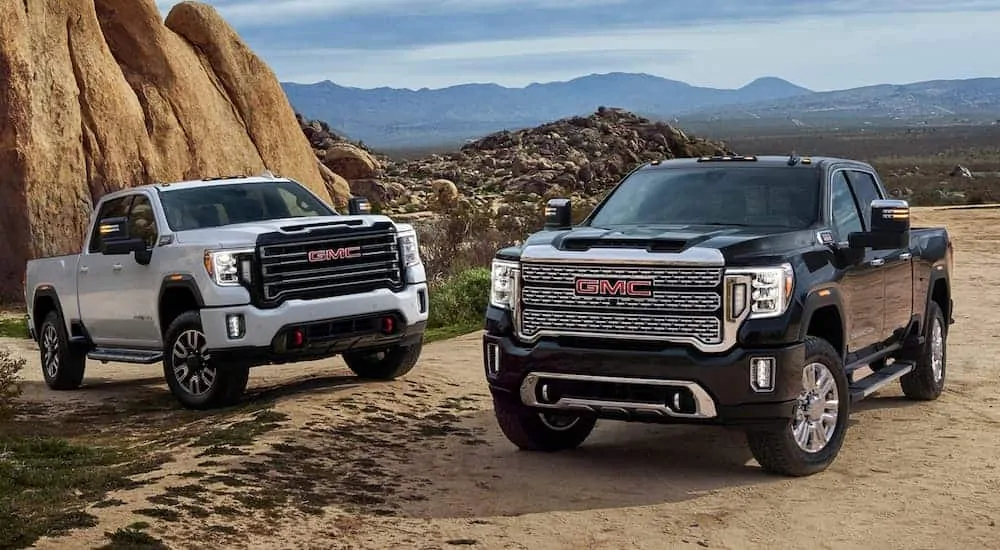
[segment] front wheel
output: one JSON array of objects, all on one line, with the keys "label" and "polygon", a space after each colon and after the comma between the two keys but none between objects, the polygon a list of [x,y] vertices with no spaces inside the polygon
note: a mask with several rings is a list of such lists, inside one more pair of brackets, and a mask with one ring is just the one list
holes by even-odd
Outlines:
[{"label": "front wheel", "polygon": [[399,345],[385,350],[375,351],[349,352],[343,353],[343,358],[348,367],[359,377],[374,380],[390,380],[404,375],[414,368],[422,351],[422,341],[412,345],[406,346]]},{"label": "front wheel", "polygon": [[576,448],[588,438],[596,424],[596,418],[553,412],[545,412],[525,406],[514,398],[503,396],[494,396],[493,400],[495,416],[500,427],[507,439],[522,450],[552,452]]},{"label": "front wheel", "polygon": [[747,432],[747,438],[752,454],[764,469],[773,473],[790,476],[805,476],[823,471],[833,463],[841,448],[847,431],[850,402],[847,380],[840,357],[828,342],[819,338],[810,336],[806,340],[806,361],[802,371],[802,389],[799,395],[794,416],[785,427],[779,430]]},{"label": "front wheel", "polygon": [[249,368],[234,366],[221,367],[213,361],[211,354],[207,349],[207,340],[202,327],[199,311],[190,311],[180,315],[171,323],[166,333],[163,365],[165,378],[172,393],[185,407],[192,409],[208,409],[236,403],[243,394],[248,382]]},{"label": "front wheel", "polygon": [[57,311],[53,310],[46,315],[39,330],[38,342],[43,376],[48,388],[55,390],[73,390],[79,388],[84,377],[86,362],[86,353],[82,350],[74,348],[71,344],[62,317]]}]

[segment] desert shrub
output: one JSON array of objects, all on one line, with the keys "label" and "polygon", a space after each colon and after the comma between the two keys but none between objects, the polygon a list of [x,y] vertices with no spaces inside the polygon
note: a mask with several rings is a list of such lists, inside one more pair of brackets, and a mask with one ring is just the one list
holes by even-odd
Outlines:
[{"label": "desert shrub", "polygon": [[8,415],[12,408],[14,399],[20,396],[21,392],[21,381],[20,374],[27,362],[24,359],[16,355],[6,348],[0,348],[0,419]]},{"label": "desert shrub", "polygon": [[490,281],[490,269],[485,267],[477,267],[461,271],[445,280],[434,284],[429,288],[430,300],[430,316],[428,324],[429,328],[456,326],[471,326],[482,324],[489,299]]}]

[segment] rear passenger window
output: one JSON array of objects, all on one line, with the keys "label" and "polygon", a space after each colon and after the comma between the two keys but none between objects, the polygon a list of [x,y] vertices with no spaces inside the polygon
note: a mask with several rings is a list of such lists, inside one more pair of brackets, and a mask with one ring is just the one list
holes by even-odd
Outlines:
[{"label": "rear passenger window", "polygon": [[832,218],[837,242],[847,242],[849,233],[862,231],[861,218],[853,195],[843,171],[838,171],[833,175],[831,183],[832,203]]},{"label": "rear passenger window", "polygon": [[[115,217],[123,217],[127,216],[130,203],[134,195],[130,195],[121,197],[105,202],[100,208],[96,221],[97,224],[103,219]],[[99,253],[101,249],[101,236],[99,231],[93,230],[89,245],[88,252],[93,253]]]}]

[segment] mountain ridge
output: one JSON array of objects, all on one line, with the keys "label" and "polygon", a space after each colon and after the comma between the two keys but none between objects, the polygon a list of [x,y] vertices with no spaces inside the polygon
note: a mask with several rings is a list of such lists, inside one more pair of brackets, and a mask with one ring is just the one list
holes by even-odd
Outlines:
[{"label": "mountain ridge", "polygon": [[338,85],[329,79],[312,83],[282,82],[282,86],[294,108],[308,118],[324,120],[345,133],[351,140],[359,140],[377,148],[413,147],[462,142],[502,130],[514,130],[538,125],[553,120],[592,112],[600,106],[618,107],[659,119],[674,120],[680,123],[764,119],[781,121],[801,118],[920,119],[971,114],[985,116],[1000,109],[1000,78],[943,79],[902,84],[883,84],[829,91],[814,91],[776,76],[760,76],[738,88],[710,88],[645,73],[611,72],[584,75],[563,81],[535,82],[517,88],[491,83],[467,83],[437,88],[363,88]]}]

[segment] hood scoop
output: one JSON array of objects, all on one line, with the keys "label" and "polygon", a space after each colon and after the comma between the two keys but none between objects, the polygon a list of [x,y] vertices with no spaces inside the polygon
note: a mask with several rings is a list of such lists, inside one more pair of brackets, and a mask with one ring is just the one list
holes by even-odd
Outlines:
[{"label": "hood scoop", "polygon": [[683,251],[689,243],[686,239],[678,239],[647,237],[629,237],[618,233],[606,236],[569,236],[563,239],[559,248],[569,251],[585,251],[597,248],[636,249],[664,253],[675,253]]}]

